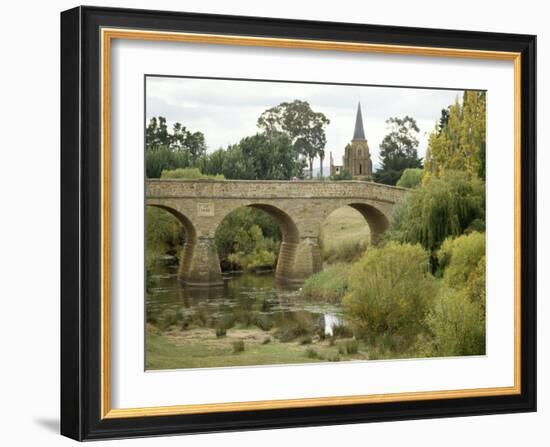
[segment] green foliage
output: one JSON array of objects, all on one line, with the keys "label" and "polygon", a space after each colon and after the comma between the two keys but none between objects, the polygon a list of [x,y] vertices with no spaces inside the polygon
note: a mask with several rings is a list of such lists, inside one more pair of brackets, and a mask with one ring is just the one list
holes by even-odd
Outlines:
[{"label": "green foliage", "polygon": [[305,298],[324,302],[339,303],[342,299],[348,289],[348,283],[350,268],[349,264],[335,264],[307,278],[303,285],[303,293]]},{"label": "green foliage", "polygon": [[324,261],[330,264],[341,262],[352,262],[360,258],[366,249],[367,245],[366,241],[362,240],[351,240],[343,240],[338,243],[331,244],[326,248],[322,246],[322,256]]},{"label": "green foliage", "polygon": [[[256,135],[244,138],[236,145],[229,146],[221,162],[222,166],[222,172],[227,179],[273,180],[288,180],[300,173],[302,164],[296,160],[290,138],[283,134],[256,134]],[[215,156],[221,159],[220,153]]]},{"label": "green foliage", "polygon": [[283,321],[278,327],[274,335],[283,343],[290,342],[302,337],[309,336],[314,333],[317,327],[310,313],[303,312],[297,312],[293,317]]},{"label": "green foliage", "polygon": [[221,338],[226,336],[227,332],[227,329],[223,326],[219,326],[215,328],[215,334],[217,338]]},{"label": "green foliage", "polygon": [[174,123],[171,131],[169,131],[164,117],[152,117],[146,128],[146,151],[155,151],[163,148],[167,148],[171,151],[176,152],[183,152],[188,155],[192,163],[195,163],[200,157],[206,153],[206,145],[204,135],[200,132],[192,132],[188,130],[179,122]]},{"label": "green foliage", "polygon": [[403,118],[391,117],[386,122],[390,130],[380,145],[380,149],[381,167],[375,172],[374,176],[375,182],[393,185],[395,185],[402,175],[403,171],[408,168],[421,168],[422,164],[421,160],[418,156],[417,149],[419,143],[417,136],[419,129],[415,120],[408,115]]},{"label": "green foliage", "polygon": [[165,254],[169,254],[177,256],[181,253],[185,239],[185,233],[182,225],[177,218],[165,210],[155,207],[148,206],[146,209],[146,261],[150,264],[154,257]]},{"label": "green foliage", "polygon": [[215,238],[218,254],[223,265],[229,263],[233,263],[243,268],[252,270],[258,267],[271,266],[275,264],[278,251],[278,246],[281,239],[281,233],[278,224],[265,212],[254,208],[244,207],[234,211],[224,218],[216,231]]},{"label": "green foliage", "polygon": [[191,166],[191,158],[187,152],[176,152],[166,147],[160,147],[154,150],[146,150],[145,154],[146,160],[146,178],[161,178],[161,173],[165,170],[170,170],[178,168],[183,168]]},{"label": "green foliage", "polygon": [[411,344],[424,327],[424,320],[433,300],[436,290],[433,277],[429,274],[429,255],[420,245],[402,244],[390,242],[383,247],[369,249],[361,260],[352,267],[349,282],[349,293],[344,297],[343,304],[346,319],[354,328],[356,335],[368,340],[381,335],[387,334],[400,337]]},{"label": "green foliage", "polygon": [[474,232],[455,238],[449,238],[445,240],[437,254],[440,267],[444,275],[444,281],[446,285],[452,288],[460,288],[468,283],[469,279],[478,266],[481,260],[485,258],[485,233]]},{"label": "green foliage", "polygon": [[422,181],[423,176],[424,172],[423,169],[417,168],[408,168],[403,171],[403,173],[397,182],[396,186],[406,188],[416,188]]},{"label": "green foliage", "polygon": [[206,179],[223,180],[224,176],[220,174],[214,175],[208,175],[202,174],[198,168],[178,168],[171,170],[163,170],[161,174],[161,178],[166,179],[184,179],[193,180]]},{"label": "green foliage", "polygon": [[461,103],[457,98],[456,102],[447,109],[443,109],[441,118],[429,138],[428,147],[425,163],[425,178],[439,177],[449,170],[458,170],[466,172],[485,180],[486,121],[486,93],[478,91],[465,91]]},{"label": "green foliage", "polygon": [[433,309],[427,318],[427,325],[433,337],[428,346],[428,355],[435,356],[450,356],[481,355],[485,354],[485,314],[484,307],[481,303],[471,301],[464,291],[444,287],[436,301]]},{"label": "green foliage", "polygon": [[257,124],[264,134],[272,137],[282,134],[287,135],[294,150],[294,158],[296,159],[300,156],[307,158],[309,165],[309,177],[312,179],[313,161],[318,155],[321,160],[321,167],[325,155],[324,150],[326,143],[326,137],[325,128],[330,122],[328,118],[322,113],[313,111],[310,105],[307,101],[295,100],[292,102],[284,102],[263,112],[259,118]]},{"label": "green foliage", "polygon": [[443,274],[442,286],[434,307],[427,318],[427,325],[431,335],[430,341],[427,345],[426,355],[441,356],[481,355],[485,353],[485,234],[476,232],[456,238],[450,238],[445,241],[438,253],[441,269]]},{"label": "green foliage", "polygon": [[463,172],[450,171],[438,178],[434,178],[417,188],[406,196],[395,209],[390,229],[386,234],[386,239],[415,244],[419,243],[430,252],[436,250],[447,237],[460,235],[472,229],[483,230],[485,218],[485,187],[483,182],[476,178],[472,178]]},{"label": "green foliage", "polygon": [[359,345],[357,341],[358,340],[347,340],[339,345],[338,350],[339,354],[344,355],[353,355],[358,353],[359,349]]}]

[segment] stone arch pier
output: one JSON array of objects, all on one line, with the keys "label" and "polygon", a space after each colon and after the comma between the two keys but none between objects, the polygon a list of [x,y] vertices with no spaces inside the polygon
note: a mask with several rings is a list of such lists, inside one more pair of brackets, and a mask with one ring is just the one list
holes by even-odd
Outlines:
[{"label": "stone arch pier", "polygon": [[214,240],[216,230],[225,216],[239,207],[248,206],[260,209],[269,214],[279,224],[282,234],[282,241],[276,269],[276,276],[278,280],[294,283],[299,283],[322,268],[319,240],[322,221],[335,209],[348,205],[360,212],[365,218],[369,226],[372,244],[378,243],[390,222],[393,208],[406,193],[406,189],[368,182],[352,181],[288,181],[198,180],[150,179],[146,182],[146,205],[163,208],[177,217],[185,229],[186,241],[181,258],[179,277],[187,284],[193,286],[214,286],[222,284],[220,265]]}]

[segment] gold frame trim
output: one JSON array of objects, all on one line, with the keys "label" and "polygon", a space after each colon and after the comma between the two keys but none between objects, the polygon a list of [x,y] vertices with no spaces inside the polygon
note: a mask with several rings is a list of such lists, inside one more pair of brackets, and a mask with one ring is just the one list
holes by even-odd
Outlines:
[{"label": "gold frame trim", "polygon": [[[101,293],[101,407],[101,419],[194,414],[217,412],[246,411],[267,409],[308,408],[319,406],[349,405],[363,403],[373,403],[492,396],[521,394],[521,168],[521,53],[507,52],[361,43],[222,35],[148,31],[128,29],[102,28],[101,33],[101,200]],[[121,39],[264,47],[302,49],[326,51],[362,52],[417,56],[429,56],[513,61],[514,67],[514,256],[514,385],[509,387],[484,388],[347,396],[335,396],[315,398],[273,400],[133,408],[111,409],[110,366],[110,201],[110,57],[111,43],[113,39]]]}]

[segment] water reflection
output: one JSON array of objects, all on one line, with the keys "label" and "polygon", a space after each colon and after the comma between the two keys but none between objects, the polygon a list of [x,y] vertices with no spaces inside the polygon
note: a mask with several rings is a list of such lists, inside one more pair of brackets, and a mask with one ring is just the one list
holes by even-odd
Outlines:
[{"label": "water reflection", "polygon": [[153,278],[154,286],[147,292],[146,307],[147,321],[161,328],[169,326],[166,322],[171,319],[176,321],[183,331],[190,326],[217,327],[230,327],[235,324],[246,326],[253,325],[265,330],[281,327],[297,321],[309,324],[318,335],[333,336],[335,327],[344,325],[339,306],[321,303],[309,302],[304,299],[300,288],[281,285],[276,282],[272,273],[254,274],[232,274],[224,276],[224,287],[210,288],[191,288],[183,286],[177,279],[177,266],[160,265],[155,268]]}]

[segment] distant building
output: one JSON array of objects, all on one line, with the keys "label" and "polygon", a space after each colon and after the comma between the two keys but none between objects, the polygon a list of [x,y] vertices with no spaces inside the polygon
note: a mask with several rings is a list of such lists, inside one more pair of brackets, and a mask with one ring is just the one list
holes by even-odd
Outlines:
[{"label": "distant building", "polygon": [[345,152],[342,159],[343,165],[334,165],[332,151],[330,154],[330,175],[335,176],[347,172],[354,178],[360,179],[372,177],[372,163],[368,144],[365,137],[360,102],[358,105],[356,119],[353,137],[351,141],[345,148]]}]

